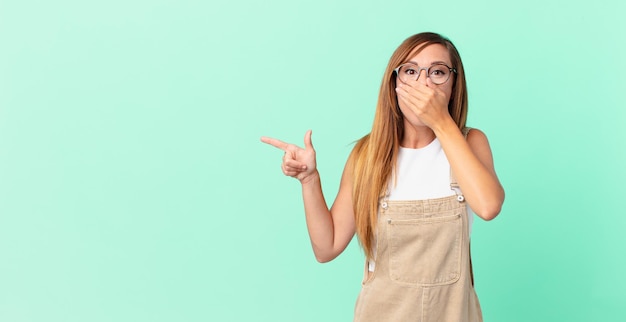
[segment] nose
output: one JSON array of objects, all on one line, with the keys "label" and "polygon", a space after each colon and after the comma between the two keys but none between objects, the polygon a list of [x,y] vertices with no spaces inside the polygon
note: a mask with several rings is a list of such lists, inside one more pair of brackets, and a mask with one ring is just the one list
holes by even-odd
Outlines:
[{"label": "nose", "polygon": [[[418,74],[417,81],[420,82],[425,85],[428,85],[428,68],[420,68],[420,71],[419,69]],[[422,72],[423,70],[424,74],[422,76]]]}]

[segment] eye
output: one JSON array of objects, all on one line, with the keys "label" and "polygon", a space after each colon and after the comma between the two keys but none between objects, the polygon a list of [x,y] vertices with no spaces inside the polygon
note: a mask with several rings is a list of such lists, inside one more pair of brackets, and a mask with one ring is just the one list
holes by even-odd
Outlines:
[{"label": "eye", "polygon": [[444,66],[436,65],[435,66],[431,66],[430,71],[430,75],[433,76],[441,77],[442,76],[446,76],[449,72],[448,68]]},{"label": "eye", "polygon": [[414,76],[418,74],[419,69],[416,65],[412,64],[406,64],[401,67],[399,73],[406,76]]}]

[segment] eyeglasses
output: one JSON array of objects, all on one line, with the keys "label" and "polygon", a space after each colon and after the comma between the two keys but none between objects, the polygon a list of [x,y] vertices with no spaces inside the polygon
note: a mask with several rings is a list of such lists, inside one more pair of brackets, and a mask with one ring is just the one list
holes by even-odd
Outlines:
[{"label": "eyeglasses", "polygon": [[456,69],[450,67],[442,63],[437,63],[430,66],[422,68],[417,65],[413,63],[405,63],[394,69],[395,72],[402,82],[407,83],[417,81],[419,78],[422,70],[426,70],[426,75],[434,84],[439,85],[444,83],[448,81],[452,73],[457,73]]}]

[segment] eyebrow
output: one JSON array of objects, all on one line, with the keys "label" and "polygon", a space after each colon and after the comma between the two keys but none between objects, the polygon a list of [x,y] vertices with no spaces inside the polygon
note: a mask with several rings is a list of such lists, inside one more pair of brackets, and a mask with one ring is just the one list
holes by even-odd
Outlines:
[{"label": "eyebrow", "polygon": [[[431,65],[442,64],[448,66],[448,63],[447,63],[443,61],[434,61],[433,63],[432,61],[430,65],[433,66]],[[413,61],[409,61],[409,63],[412,63],[419,66],[419,64],[418,63]]]}]

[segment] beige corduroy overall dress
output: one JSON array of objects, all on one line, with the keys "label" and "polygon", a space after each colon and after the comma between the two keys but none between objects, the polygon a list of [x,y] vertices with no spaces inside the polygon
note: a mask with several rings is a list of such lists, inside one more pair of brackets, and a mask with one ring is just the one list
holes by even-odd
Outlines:
[{"label": "beige corduroy overall dress", "polygon": [[385,196],[379,204],[379,213],[376,232],[376,266],[374,272],[368,272],[367,263],[363,285],[356,304],[354,322],[475,322],[482,321],[482,315],[477,296],[474,289],[470,256],[467,207],[452,174],[451,187],[457,192],[456,196],[424,200],[398,201],[389,201]]}]

